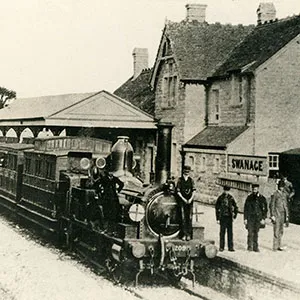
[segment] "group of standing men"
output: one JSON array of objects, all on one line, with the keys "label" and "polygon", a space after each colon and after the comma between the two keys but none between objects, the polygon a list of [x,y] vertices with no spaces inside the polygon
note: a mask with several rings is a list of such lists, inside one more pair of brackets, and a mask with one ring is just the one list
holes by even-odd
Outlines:
[{"label": "group of standing men", "polygon": [[[252,192],[247,197],[244,206],[244,222],[245,226],[248,231],[247,242],[247,250],[250,251],[259,252],[258,237],[258,233],[260,229],[265,227],[265,221],[267,217],[268,209],[266,198],[259,193],[259,184],[252,184]],[[289,219],[289,213],[288,204],[294,195],[294,190],[292,185],[285,176],[278,182],[278,188],[272,196],[269,206],[271,220],[273,224],[273,251],[282,251],[281,238],[282,240],[284,223],[288,225]],[[217,221],[220,225],[220,251],[223,251],[225,246],[225,235],[227,231],[228,251],[234,251],[233,240],[233,234],[232,229],[233,221],[237,216],[238,208],[235,200],[229,192],[230,188],[228,186],[224,186],[224,191],[217,199],[215,208]]]}]

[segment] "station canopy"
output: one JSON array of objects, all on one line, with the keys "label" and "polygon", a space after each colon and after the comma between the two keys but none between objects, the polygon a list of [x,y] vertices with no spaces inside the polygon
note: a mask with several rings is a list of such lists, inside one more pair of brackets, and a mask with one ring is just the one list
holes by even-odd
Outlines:
[{"label": "station canopy", "polygon": [[45,96],[32,98],[18,98],[8,106],[0,110],[0,126],[62,126],[67,127],[122,128],[145,129],[156,129],[154,118],[129,102],[117,96],[106,91],[102,90],[101,92],[73,94]]}]

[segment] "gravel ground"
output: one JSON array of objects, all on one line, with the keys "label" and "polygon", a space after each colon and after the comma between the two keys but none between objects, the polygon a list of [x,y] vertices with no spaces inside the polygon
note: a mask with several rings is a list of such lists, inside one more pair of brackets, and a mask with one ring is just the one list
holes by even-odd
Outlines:
[{"label": "gravel ground", "polygon": [[78,262],[60,253],[58,250],[40,245],[27,236],[21,235],[17,227],[8,226],[8,223],[0,218],[1,245],[0,243],[0,299],[3,300],[69,300],[117,299],[137,299],[132,294],[120,287],[114,285],[109,281],[95,274]]},{"label": "gravel ground", "polygon": [[[120,286],[114,284],[108,280],[97,275],[79,262],[69,257],[55,248],[42,245],[35,241],[16,225],[10,224],[0,216],[0,230],[1,234],[0,241],[0,300],[86,300],[105,300],[116,299],[120,300],[124,299],[129,300],[138,298]],[[136,289],[137,293],[147,300],[154,300],[158,299],[163,300],[188,300],[199,299],[180,290],[167,286],[156,287],[148,286],[144,286]],[[199,293],[209,299],[220,300],[230,300],[227,296],[218,293],[206,287],[196,286],[194,292]],[[186,285],[192,285],[189,281]]]}]

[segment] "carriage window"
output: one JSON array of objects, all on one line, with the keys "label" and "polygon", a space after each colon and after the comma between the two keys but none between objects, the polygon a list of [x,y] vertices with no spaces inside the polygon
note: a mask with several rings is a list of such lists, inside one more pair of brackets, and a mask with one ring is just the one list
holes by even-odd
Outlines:
[{"label": "carriage window", "polygon": [[54,164],[50,162],[46,162],[46,178],[50,179],[54,179],[55,175],[54,168]]},{"label": "carriage window", "polygon": [[31,172],[31,159],[27,158],[25,160],[25,167],[26,173],[30,174]]},{"label": "carriage window", "polygon": [[12,155],[9,155],[8,158],[8,168],[14,170],[16,169],[17,163],[16,156]]},{"label": "carriage window", "polygon": [[35,163],[35,175],[41,175],[41,167],[42,163],[41,160],[36,160]]}]

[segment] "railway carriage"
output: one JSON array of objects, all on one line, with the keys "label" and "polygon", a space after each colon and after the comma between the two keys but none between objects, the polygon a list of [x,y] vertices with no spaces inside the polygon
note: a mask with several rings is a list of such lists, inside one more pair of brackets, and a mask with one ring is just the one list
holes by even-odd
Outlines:
[{"label": "railway carriage", "polygon": [[[65,208],[65,200],[69,187],[61,178],[61,172],[67,170],[72,173],[77,185],[79,171],[80,167],[79,163],[82,158],[90,159],[94,156],[100,155],[107,156],[111,146],[110,142],[98,139],[71,137],[51,137],[53,138],[41,139],[35,139],[34,149],[24,151],[25,165],[23,175],[22,194],[21,201],[18,205],[18,214],[45,229],[52,232],[57,233],[61,227],[60,220]],[[80,179],[89,178],[86,171]]]},{"label": "railway carriage", "polygon": [[3,143],[2,143],[0,143],[0,190],[2,201],[1,199],[1,204],[10,209],[14,210],[17,202],[19,202],[21,198],[22,188],[22,183],[24,160],[24,151],[33,148],[32,144]]}]

